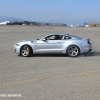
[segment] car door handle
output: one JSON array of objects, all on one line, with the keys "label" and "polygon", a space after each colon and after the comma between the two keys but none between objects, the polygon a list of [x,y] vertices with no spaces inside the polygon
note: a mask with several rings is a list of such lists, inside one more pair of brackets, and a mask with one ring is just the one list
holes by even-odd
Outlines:
[{"label": "car door handle", "polygon": [[62,42],[57,42],[60,43]]}]

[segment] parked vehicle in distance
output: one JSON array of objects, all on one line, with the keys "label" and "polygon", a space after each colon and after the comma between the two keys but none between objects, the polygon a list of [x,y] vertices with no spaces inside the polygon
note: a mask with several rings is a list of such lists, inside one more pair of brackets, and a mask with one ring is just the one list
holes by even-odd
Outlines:
[{"label": "parked vehicle in distance", "polygon": [[90,38],[81,38],[73,35],[62,33],[52,33],[48,35],[43,37],[44,38],[39,39],[23,40],[18,42],[14,44],[14,52],[18,54],[19,55],[26,57],[31,55],[34,54],[65,54],[71,57],[77,57],[80,53],[84,53],[89,52],[92,50],[92,44],[90,42]]}]

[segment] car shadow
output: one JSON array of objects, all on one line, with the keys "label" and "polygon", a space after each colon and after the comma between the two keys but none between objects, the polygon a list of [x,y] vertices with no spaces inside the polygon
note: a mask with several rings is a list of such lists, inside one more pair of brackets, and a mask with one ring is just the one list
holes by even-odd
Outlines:
[{"label": "car shadow", "polygon": [[96,56],[100,56],[100,52],[87,52],[89,53],[80,54],[79,58],[80,57],[91,57]]},{"label": "car shadow", "polygon": [[29,57],[69,57],[67,55],[63,54],[34,54]]},{"label": "car shadow", "polygon": [[[70,57],[65,54],[34,54],[29,57]],[[100,52],[89,52],[81,54],[77,57],[87,57],[100,56]],[[74,58],[73,56],[72,58]]]}]

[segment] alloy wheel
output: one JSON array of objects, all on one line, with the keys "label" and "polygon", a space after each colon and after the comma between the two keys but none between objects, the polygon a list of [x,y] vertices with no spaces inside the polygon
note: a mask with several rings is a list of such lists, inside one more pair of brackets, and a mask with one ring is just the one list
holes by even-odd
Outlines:
[{"label": "alloy wheel", "polygon": [[21,50],[21,55],[23,56],[27,56],[25,57],[29,56],[30,52],[30,50],[29,46],[23,46]]},{"label": "alloy wheel", "polygon": [[69,56],[74,57],[78,56],[79,52],[79,48],[78,47],[73,45],[73,46],[68,47],[68,48],[67,52]]}]

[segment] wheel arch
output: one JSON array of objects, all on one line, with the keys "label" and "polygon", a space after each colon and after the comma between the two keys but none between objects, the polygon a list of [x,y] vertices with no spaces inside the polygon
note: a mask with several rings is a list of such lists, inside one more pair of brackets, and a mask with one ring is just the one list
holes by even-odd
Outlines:
[{"label": "wheel arch", "polygon": [[21,54],[21,50],[23,46],[29,46],[32,52],[33,55],[33,50],[31,46],[27,44],[25,44],[21,46],[20,49],[20,56]]},{"label": "wheel arch", "polygon": [[77,46],[79,50],[79,53],[81,53],[81,49],[78,45],[74,44],[70,44],[66,49],[66,54],[67,52],[68,47],[73,46]]}]

